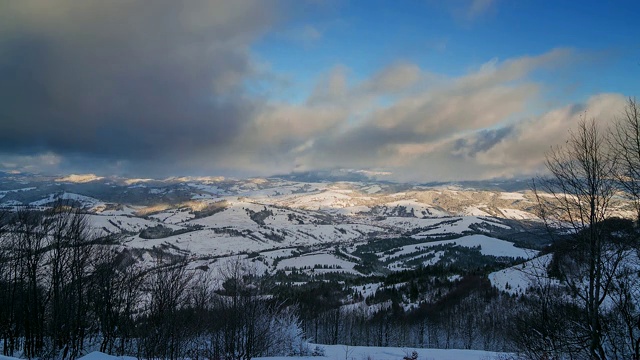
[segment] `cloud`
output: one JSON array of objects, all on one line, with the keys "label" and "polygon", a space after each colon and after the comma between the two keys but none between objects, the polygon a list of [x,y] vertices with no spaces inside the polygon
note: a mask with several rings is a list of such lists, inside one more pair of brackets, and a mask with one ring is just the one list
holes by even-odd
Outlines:
[{"label": "cloud", "polygon": [[617,94],[601,94],[591,97],[585,104],[574,104],[555,109],[544,114],[515,124],[507,136],[502,137],[491,146],[471,155],[471,159],[480,164],[495,166],[499,165],[505,168],[505,173],[512,175],[519,173],[534,173],[544,167],[545,152],[549,150],[552,145],[562,144],[567,137],[570,129],[575,128],[580,120],[584,118],[593,118],[603,125],[609,125],[625,106],[625,97]]},{"label": "cloud", "polygon": [[[316,170],[338,168],[389,171],[395,180],[418,180],[476,179],[525,174],[540,170],[546,146],[560,142],[585,109],[590,116],[605,117],[624,102],[618,95],[603,95],[592,98],[586,104],[561,107],[536,116],[530,109],[539,103],[544,85],[534,80],[538,72],[554,72],[581,56],[573,51],[561,48],[538,55],[488,61],[455,78],[433,73],[409,61],[395,61],[365,77],[355,77],[353,71],[340,63],[319,76],[306,101],[291,103],[260,98],[245,85],[263,75],[251,56],[251,44],[274,24],[277,4],[270,1],[193,1],[186,3],[166,0],[152,2],[63,0],[54,2],[24,0],[8,3],[0,14],[0,140],[0,169],[16,171],[141,175],[145,177],[176,175],[269,175],[296,170]],[[475,12],[487,12],[493,3],[477,3]],[[321,36],[309,28],[307,33],[311,38]]]},{"label": "cloud", "polygon": [[399,62],[385,68],[375,74],[361,86],[363,91],[378,94],[383,94],[400,92],[409,89],[417,83],[422,80],[423,74],[420,68],[415,64],[404,62]]},{"label": "cloud", "polygon": [[0,109],[0,152],[29,154],[50,152],[65,157],[79,155],[112,163],[122,161],[133,164],[160,159],[177,159],[205,152],[212,157],[229,143],[253,117],[261,102],[246,95],[242,85],[254,72],[249,46],[254,39],[269,28],[275,19],[275,4],[271,1],[191,1],[187,3],[172,1],[83,1],[63,0],[54,2],[26,0],[4,4],[0,17]]},{"label": "cloud", "polygon": [[465,14],[468,19],[474,19],[485,14],[496,4],[496,0],[471,0],[468,6]]},{"label": "cloud", "polygon": [[338,65],[331,69],[326,75],[322,76],[320,80],[316,85],[311,94],[307,102],[308,104],[313,105],[323,103],[328,103],[330,104],[343,101],[348,92],[348,85],[347,80],[348,70],[345,66]]},{"label": "cloud", "polygon": [[[448,78],[431,74],[410,63],[394,63],[358,83],[349,77],[350,70],[342,66],[337,66],[319,78],[316,86],[307,102],[299,105],[273,104],[247,127],[234,153],[242,153],[242,161],[232,156],[234,162],[255,170],[280,172],[334,168],[386,169],[394,172],[394,179],[405,180],[472,179],[516,174],[521,164],[539,163],[539,152],[528,152],[534,159],[510,159],[490,154],[522,132],[522,118],[531,106],[539,101],[541,85],[531,80],[533,74],[543,70],[552,71],[574,60],[576,53],[565,49],[558,49],[536,56],[525,56],[504,61],[492,60],[458,78]],[[518,150],[505,148],[505,152],[516,154]],[[515,148],[522,139],[517,139],[511,146]],[[559,138],[547,135],[546,141]]]},{"label": "cloud", "polygon": [[301,28],[295,30],[292,35],[292,39],[301,43],[308,46],[320,40],[323,36],[322,32],[316,27],[311,25],[306,25]]},{"label": "cloud", "polygon": [[497,10],[499,0],[449,0],[445,1],[435,0],[428,0],[429,5],[447,13],[460,25],[465,26],[471,25],[495,14]]},{"label": "cloud", "polygon": [[39,172],[49,173],[58,171],[63,160],[64,159],[60,156],[50,152],[42,152],[44,153],[32,154],[24,154],[0,153],[0,170],[11,171],[41,173]]}]

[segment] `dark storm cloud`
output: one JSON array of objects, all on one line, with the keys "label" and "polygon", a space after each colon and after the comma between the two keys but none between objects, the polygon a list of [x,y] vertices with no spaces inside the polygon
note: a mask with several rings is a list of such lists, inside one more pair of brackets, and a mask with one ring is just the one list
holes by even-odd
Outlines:
[{"label": "dark storm cloud", "polygon": [[472,157],[481,152],[484,152],[492,148],[501,141],[512,134],[514,130],[514,126],[508,126],[496,129],[487,129],[477,132],[473,137],[463,138],[456,140],[452,150],[457,154],[463,155],[468,157]]},{"label": "dark storm cloud", "polygon": [[247,46],[272,23],[272,3],[265,1],[81,1],[42,1],[4,2],[0,7],[0,123],[0,153],[41,153],[72,154],[95,158],[133,161],[188,156],[195,153],[214,152],[228,144],[251,118],[256,104],[243,94],[242,83],[253,73]]}]

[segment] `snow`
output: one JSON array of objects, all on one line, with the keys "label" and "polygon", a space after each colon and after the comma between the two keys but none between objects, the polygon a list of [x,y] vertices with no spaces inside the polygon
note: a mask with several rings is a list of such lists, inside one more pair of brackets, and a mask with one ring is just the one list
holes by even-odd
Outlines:
[{"label": "snow", "polygon": [[17,206],[23,205],[23,203],[19,201],[15,200],[11,200],[3,202],[0,204],[4,207],[8,207]]},{"label": "snow", "polygon": [[[492,226],[500,227],[506,229],[510,229],[510,227],[500,223],[498,219],[490,218],[485,218],[477,216],[464,216],[458,217],[443,218],[443,217],[431,219],[432,223],[424,222],[417,222],[418,226],[413,227],[428,227],[442,223],[441,225],[417,234],[413,235],[413,237],[418,239],[427,237],[440,236],[448,236],[458,234],[462,234],[467,231],[472,231],[471,226],[475,224],[489,223]],[[419,219],[424,221],[429,219]]]},{"label": "snow", "polygon": [[470,206],[464,209],[463,213],[464,215],[473,216],[487,216],[491,215],[487,212],[483,210],[478,206]]},{"label": "snow", "polygon": [[97,176],[94,174],[72,174],[65,177],[55,179],[56,182],[60,182],[81,183],[85,183],[100,180],[105,178],[103,177]]},{"label": "snow", "polygon": [[100,200],[90,197],[78,194],[65,192],[63,193],[56,193],[50,194],[46,197],[42,199],[35,201],[31,202],[30,205],[35,206],[42,206],[54,202],[58,200],[68,200],[77,201],[81,203],[85,207],[94,208],[103,204]]},{"label": "snow", "polygon": [[[311,351],[317,347],[324,349],[325,357],[295,356],[258,357],[254,360],[282,360],[339,359],[358,360],[362,359],[383,360],[397,360],[409,355],[414,351],[418,353],[419,359],[440,360],[486,360],[503,358],[510,354],[477,350],[439,349],[429,349],[386,347],[349,346],[341,345],[321,345],[309,344]],[[95,351],[77,359],[80,360],[135,360],[135,357],[125,356],[114,356]],[[15,358],[0,356],[0,360],[19,360]]]},{"label": "snow", "polygon": [[131,185],[149,182],[155,181],[153,179],[143,178],[133,178],[131,179],[127,179],[123,182],[127,185]]},{"label": "snow", "polygon": [[187,183],[187,185],[203,192],[207,193],[209,194],[197,194],[202,196],[207,195],[211,196],[220,195],[224,193],[225,192],[216,185],[205,184],[191,183]]},{"label": "snow", "polygon": [[164,223],[175,224],[180,224],[188,221],[194,218],[196,216],[187,208],[182,208],[176,209],[169,210],[148,216],[158,220]]},{"label": "snow", "polygon": [[410,213],[413,211],[415,217],[421,217],[425,216],[432,217],[442,217],[450,215],[449,213],[437,209],[433,207],[414,199],[409,200],[402,200],[390,202],[385,204],[385,206],[390,208],[395,207],[402,207],[406,208],[406,211]]},{"label": "snow", "polygon": [[11,357],[0,355],[0,360],[20,360],[19,358]]},{"label": "snow", "polygon": [[558,284],[557,280],[548,278],[546,270],[552,258],[553,254],[548,254],[530,260],[521,264],[491,273],[488,277],[492,285],[496,288],[511,294],[524,294],[526,290],[540,281],[550,282]]},{"label": "snow", "polygon": [[8,190],[4,190],[0,191],[0,199],[6,196],[6,194],[11,193],[18,192],[22,192],[34,190],[37,188],[35,187],[28,187],[24,188]]},{"label": "snow", "polygon": [[509,200],[526,200],[526,199],[522,193],[510,192],[504,192],[500,194],[500,199]]},{"label": "snow", "polygon": [[364,191],[369,194],[373,194],[381,191],[383,189],[378,185],[374,185],[363,189],[363,191]]},{"label": "snow", "polygon": [[[359,360],[363,359],[382,360],[399,360],[415,351],[418,353],[419,359],[440,360],[482,360],[495,359],[509,354],[477,350],[437,349],[426,349],[386,347],[347,346],[342,345],[317,345],[325,350],[325,354],[324,359],[338,359]],[[254,360],[298,360],[323,359],[323,357],[261,357]],[[310,346],[313,351],[315,345],[312,344]]]},{"label": "snow", "polygon": [[503,213],[506,218],[512,219],[516,219],[529,220],[538,219],[538,217],[531,213],[516,209],[512,209],[500,208],[498,209]]},{"label": "snow", "polygon": [[288,257],[292,256],[293,252],[294,249],[293,249],[287,248],[289,249],[281,249],[270,251],[263,252],[260,254],[266,257],[274,259],[280,257]]},{"label": "snow", "polygon": [[161,225],[174,230],[180,229],[181,227],[166,223],[162,223],[155,221],[142,218],[123,215],[88,214],[87,217],[90,222],[95,228],[99,232],[105,235],[112,233],[120,233],[121,231],[132,232],[139,232],[149,227],[153,227],[157,225]]},{"label": "snow", "polygon": [[371,211],[371,208],[367,206],[361,205],[359,206],[352,206],[346,207],[339,209],[337,209],[336,213],[348,216],[352,216],[356,215],[360,213],[365,213]]},{"label": "snow", "polygon": [[84,356],[79,358],[78,360],[134,360],[138,359],[136,357],[126,356],[116,356],[110,355],[96,351],[88,354]]},{"label": "snow", "polygon": [[382,283],[369,283],[369,284],[357,286],[353,286],[352,289],[357,291],[358,292],[365,298],[375,295],[375,294],[379,288],[384,284]]},{"label": "snow", "polygon": [[405,255],[425,250],[431,247],[442,245],[453,244],[459,246],[471,248],[480,246],[480,252],[484,255],[500,257],[502,256],[516,258],[520,257],[525,258],[530,258],[536,255],[538,251],[520,248],[515,247],[513,243],[483,235],[470,235],[455,239],[429,242],[403,246],[399,251],[389,255],[382,253],[377,254],[382,262]]},{"label": "snow", "polygon": [[[339,272],[343,272],[360,274],[352,268],[357,264],[345,260],[336,256],[337,255],[326,253],[313,253],[306,255],[282,260],[278,263],[277,268],[278,270],[291,269],[312,268],[314,273]],[[314,269],[315,266],[323,267],[328,265],[329,269],[324,269],[320,268]]]},{"label": "snow", "polygon": [[538,253],[537,251],[528,249],[518,248],[512,243],[483,235],[470,235],[458,239],[452,240],[438,241],[431,243],[431,246],[436,246],[442,244],[449,244],[453,243],[465,247],[473,247],[480,246],[481,248],[480,252],[484,255],[499,256],[511,257],[516,258],[520,257],[525,258],[529,258]]}]

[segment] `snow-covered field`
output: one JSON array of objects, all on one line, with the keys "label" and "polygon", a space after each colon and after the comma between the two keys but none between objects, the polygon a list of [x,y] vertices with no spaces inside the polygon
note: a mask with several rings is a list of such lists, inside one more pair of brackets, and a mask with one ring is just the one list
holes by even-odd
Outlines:
[{"label": "snow-covered field", "polygon": [[[339,359],[356,360],[400,360],[405,356],[411,355],[414,350],[418,355],[418,359],[431,360],[497,360],[508,359],[511,354],[476,350],[442,349],[427,349],[384,347],[347,346],[343,345],[319,345],[309,344],[311,350],[318,348],[324,350],[324,356],[293,356],[263,357],[253,358],[256,360],[308,360],[313,359],[317,360],[328,359],[335,360]],[[137,360],[137,357],[127,356],[115,356],[95,351],[78,358],[78,360]],[[21,360],[18,358],[4,356],[0,355],[0,360]]]},{"label": "snow-covered field", "polygon": [[[504,219],[536,219],[527,210],[532,204],[527,192],[482,191],[455,186],[402,186],[396,192],[393,185],[381,183],[351,182],[301,182],[279,179],[172,178],[163,180],[139,179],[114,179],[76,175],[72,177],[52,179],[51,191],[43,191],[42,186],[51,186],[40,182],[34,186],[24,179],[18,179],[4,190],[0,186],[0,206],[15,207],[26,204],[40,209],[59,199],[70,200],[84,207],[98,236],[117,236],[124,247],[150,250],[156,248],[189,256],[193,260],[235,256],[261,253],[257,260],[271,270],[296,269],[314,273],[335,272],[358,274],[354,269],[360,259],[352,254],[356,246],[368,241],[412,237],[422,244],[405,246],[393,255],[378,254],[392,271],[406,269],[402,262],[395,263],[393,258],[434,246],[450,244],[467,247],[479,247],[484,255],[531,258],[535,253],[514,247],[511,243],[491,237],[491,231],[498,229],[507,231],[512,229]],[[432,256],[424,260],[423,265],[430,265],[439,261],[443,253],[434,250]],[[139,236],[146,228],[162,228],[158,237]],[[346,250],[338,255],[333,250],[338,244]],[[114,194],[118,195],[116,202],[108,199]],[[121,199],[131,199],[130,203],[122,203]],[[290,251],[298,247],[295,257]]]},{"label": "snow-covered field", "polygon": [[[425,349],[382,347],[370,347],[335,345],[317,345],[324,350],[324,356],[309,356],[301,357],[297,356],[289,357],[263,357],[255,358],[255,360],[289,360],[330,359],[335,360],[339,359],[356,360],[400,360],[405,356],[410,356],[414,350],[418,355],[418,359],[433,360],[493,360],[506,359],[511,354],[472,350],[442,349]],[[98,352],[92,352],[77,360],[135,360],[136,358],[127,356],[123,357],[113,356]],[[0,360],[17,360],[16,358],[4,357],[0,356]],[[312,349],[316,346],[310,345]]]},{"label": "snow-covered field", "polygon": [[[474,350],[442,349],[417,349],[411,348],[377,347],[349,346],[339,345],[319,345],[325,350],[325,354],[324,358],[330,359],[367,360],[400,360],[405,356],[410,356],[414,350],[418,355],[418,359],[433,360],[493,360],[506,359],[511,354]],[[323,357],[266,357],[262,358],[256,358],[256,360],[282,360],[323,359]]]},{"label": "snow-covered field", "polygon": [[500,290],[505,291],[511,294],[524,294],[530,287],[538,285],[542,282],[558,283],[558,280],[548,278],[546,270],[552,258],[552,254],[548,254],[530,260],[518,265],[494,272],[489,275],[489,279],[494,287]]}]

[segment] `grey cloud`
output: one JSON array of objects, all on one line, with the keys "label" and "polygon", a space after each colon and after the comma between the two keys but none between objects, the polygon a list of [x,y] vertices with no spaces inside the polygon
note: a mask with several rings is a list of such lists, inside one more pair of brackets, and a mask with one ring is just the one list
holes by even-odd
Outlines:
[{"label": "grey cloud", "polygon": [[[371,92],[361,91],[364,87],[393,90],[393,87],[376,84],[375,80],[385,79],[381,74],[394,73],[389,70],[383,70],[368,80],[350,87],[339,86],[343,98],[349,99],[346,103],[353,105],[345,114],[363,113],[362,119],[352,124],[344,118],[341,125],[308,134],[313,140],[303,151],[288,155],[292,162],[305,169],[339,167],[355,167],[392,169],[406,179],[441,175],[450,178],[471,178],[502,172],[506,166],[514,169],[513,165],[478,161],[481,157],[512,136],[519,128],[511,124],[538,96],[539,86],[528,78],[531,73],[542,68],[552,68],[572,55],[571,51],[555,50],[538,56],[513,59],[502,62],[492,61],[464,77],[439,81],[425,91],[414,93],[406,93],[387,106],[361,100],[372,97]],[[437,174],[430,175],[426,169],[439,169]],[[419,78],[418,88],[429,79]],[[364,110],[359,106],[368,106],[369,110]]]},{"label": "grey cloud", "polygon": [[617,94],[601,94],[592,97],[583,104],[572,104],[549,111],[541,115],[518,123],[513,126],[513,131],[492,146],[474,155],[473,160],[481,165],[498,166],[513,172],[533,172],[544,167],[545,152],[553,145],[563,144],[568,135],[569,129],[574,128],[583,117],[594,118],[603,125],[609,124],[624,106],[625,98]]},{"label": "grey cloud", "polygon": [[334,67],[325,75],[321,77],[321,78],[314,88],[312,93],[307,101],[307,105],[314,106],[320,104],[327,104],[332,105],[344,103],[348,95],[349,88],[347,79],[348,69],[344,66],[339,65]]},{"label": "grey cloud", "polygon": [[422,153],[396,169],[407,179],[419,179],[421,175],[428,176],[436,175],[441,179],[465,180],[472,179],[484,179],[512,177],[528,177],[545,172],[545,152],[553,145],[563,144],[566,139],[570,128],[574,128],[583,116],[593,117],[604,125],[608,124],[624,105],[625,97],[614,94],[602,94],[593,97],[584,103],[568,105],[497,128],[485,129],[446,140],[431,148],[431,151]]},{"label": "grey cloud", "polygon": [[399,92],[410,88],[418,82],[420,81],[423,75],[421,70],[417,65],[409,63],[396,63],[378,72],[369,80],[364,83],[361,87],[364,92],[371,92],[375,94],[383,94]]},{"label": "grey cloud", "polygon": [[470,94],[464,89],[432,91],[402,100],[388,107],[373,113],[360,125],[330,136],[321,137],[309,154],[310,162],[332,159],[337,162],[342,162],[344,166],[353,166],[364,163],[370,166],[381,166],[398,162],[398,158],[403,156],[398,148],[419,144],[433,144],[448,138],[459,132],[479,130],[502,122],[510,116],[522,110],[526,102],[536,95],[537,88],[530,84],[524,84],[517,87],[499,86],[483,89]]},{"label": "grey cloud", "polygon": [[507,126],[496,129],[485,129],[478,132],[471,137],[462,138],[455,140],[453,147],[454,147],[453,152],[458,155],[466,157],[472,157],[481,152],[485,152],[507,137],[513,132],[514,128],[513,126]]},{"label": "grey cloud", "polygon": [[101,159],[107,162],[176,159],[205,151],[212,156],[231,142],[251,119],[260,103],[243,94],[242,82],[253,74],[247,45],[274,21],[274,5],[272,1],[98,1],[26,1],[4,2],[0,17],[0,91],[0,152],[20,154],[47,153]]}]

